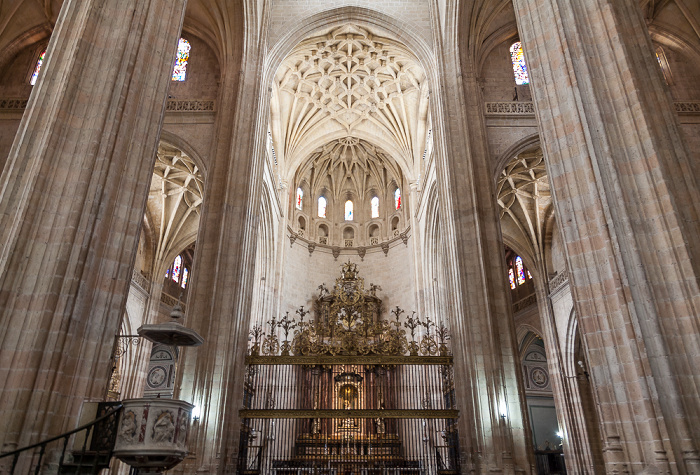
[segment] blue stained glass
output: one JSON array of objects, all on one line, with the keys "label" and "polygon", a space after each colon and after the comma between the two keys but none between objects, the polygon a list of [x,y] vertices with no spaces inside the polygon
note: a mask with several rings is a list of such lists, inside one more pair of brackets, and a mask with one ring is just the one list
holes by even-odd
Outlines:
[{"label": "blue stained glass", "polygon": [[517,273],[517,281],[518,285],[522,285],[525,281],[525,276],[522,259],[520,256],[517,256],[515,260],[515,265]]},{"label": "blue stained glass", "polygon": [[516,83],[518,85],[522,85],[529,84],[529,79],[527,67],[525,63],[525,60],[521,42],[515,42],[510,48],[511,59]]},{"label": "blue stained glass", "polygon": [[176,60],[173,71],[172,78],[173,81],[184,81],[186,76],[186,71],[187,65],[189,58],[189,53],[191,48],[190,43],[186,40],[180,37],[179,41]]},{"label": "blue stained glass", "polygon": [[172,280],[175,282],[179,282],[179,279],[181,270],[182,260],[181,256],[178,255],[175,259],[174,262],[172,273]]},{"label": "blue stained glass", "polygon": [[35,85],[36,81],[37,81],[40,70],[45,58],[46,50],[44,50],[40,55],[37,61],[34,72],[33,73],[30,80],[30,85]]}]

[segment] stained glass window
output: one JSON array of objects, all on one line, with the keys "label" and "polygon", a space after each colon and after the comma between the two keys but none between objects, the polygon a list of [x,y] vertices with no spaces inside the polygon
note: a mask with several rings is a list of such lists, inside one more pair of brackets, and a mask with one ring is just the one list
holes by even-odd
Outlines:
[{"label": "stained glass window", "polygon": [[374,218],[378,218],[379,216],[379,198],[375,196],[371,200],[371,217]]},{"label": "stained glass window", "polygon": [[395,203],[395,208],[396,210],[400,209],[401,205],[401,193],[400,188],[397,188],[395,191],[394,195]]},{"label": "stained glass window", "polygon": [[298,210],[302,210],[303,198],[303,191],[301,188],[297,188],[296,195],[296,207]]},{"label": "stained glass window", "polygon": [[514,272],[512,268],[510,268],[509,271],[509,276],[510,288],[515,290],[516,286],[514,275]]},{"label": "stained glass window", "polygon": [[318,217],[325,218],[326,218],[326,210],[327,202],[325,198],[326,197],[321,196],[318,200]]},{"label": "stained glass window", "polygon": [[658,46],[655,51],[656,57],[659,65],[663,74],[666,84],[671,84],[670,80],[671,78],[669,65],[666,56],[662,47]]},{"label": "stained glass window", "polygon": [[521,85],[529,84],[529,78],[521,42],[515,42],[510,48],[511,58],[516,84]]},{"label": "stained glass window", "polygon": [[528,271],[526,271],[527,275],[528,280],[529,279],[532,279],[532,276],[530,272]]},{"label": "stained glass window", "polygon": [[182,259],[180,255],[179,255],[175,258],[172,271],[172,280],[175,282],[179,282],[180,275],[182,263]]},{"label": "stained glass window", "polygon": [[345,220],[348,221],[352,221],[353,219],[353,203],[351,200],[347,200],[345,204]]},{"label": "stained glass window", "polygon": [[522,258],[518,255],[515,260],[515,264],[517,275],[517,281],[518,285],[521,285],[525,283],[525,274],[523,266]]},{"label": "stained glass window", "polygon": [[169,277],[170,273],[170,269],[166,270],[165,275],[166,280]]},{"label": "stained glass window", "polygon": [[190,44],[186,39],[180,38],[179,40],[177,54],[172,76],[172,81],[184,81],[186,76],[186,71],[187,65],[189,58],[189,53],[191,48]]},{"label": "stained glass window", "polygon": [[37,60],[35,68],[30,80],[30,84],[33,86],[36,82],[42,65],[45,58],[46,51],[44,50],[40,55]]},{"label": "stained glass window", "polygon": [[186,284],[187,286],[189,272],[187,268],[185,268],[183,269],[181,286],[182,288],[186,288]]}]

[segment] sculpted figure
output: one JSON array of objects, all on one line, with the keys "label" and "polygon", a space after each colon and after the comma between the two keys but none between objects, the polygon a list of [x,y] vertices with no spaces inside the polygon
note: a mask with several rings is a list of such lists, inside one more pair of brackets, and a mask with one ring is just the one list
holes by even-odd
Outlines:
[{"label": "sculpted figure", "polygon": [[119,430],[119,436],[124,442],[128,443],[132,443],[136,433],[136,416],[134,412],[128,410],[125,414],[122,420],[120,429]]},{"label": "sculpted figure", "polygon": [[172,414],[168,411],[165,411],[159,415],[154,425],[152,438],[156,443],[163,442],[172,442],[175,430],[175,427]]}]

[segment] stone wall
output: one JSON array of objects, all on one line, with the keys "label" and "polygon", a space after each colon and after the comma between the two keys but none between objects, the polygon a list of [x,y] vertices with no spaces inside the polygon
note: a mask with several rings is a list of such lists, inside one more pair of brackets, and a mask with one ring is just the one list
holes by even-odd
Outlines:
[{"label": "stone wall", "polygon": [[[288,311],[293,314],[299,306],[311,307],[313,297],[318,294],[318,286],[324,282],[330,291],[339,276],[342,264],[349,261],[357,264],[360,277],[365,278],[365,289],[373,282],[383,289],[376,294],[383,300],[385,312],[397,305],[409,313],[416,309],[415,286],[413,254],[411,250],[414,241],[410,237],[407,246],[401,241],[394,241],[386,255],[379,249],[368,251],[362,261],[356,251],[343,251],[336,260],[329,250],[318,248],[310,255],[306,244],[298,240],[287,250],[283,267],[283,289],[281,297],[281,313]],[[287,239],[285,245],[290,245]]]}]

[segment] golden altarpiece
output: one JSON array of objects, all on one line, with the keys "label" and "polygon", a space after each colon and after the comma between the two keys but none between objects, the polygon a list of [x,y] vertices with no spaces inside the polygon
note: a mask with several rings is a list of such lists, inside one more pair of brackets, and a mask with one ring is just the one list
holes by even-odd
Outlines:
[{"label": "golden altarpiece", "polygon": [[294,319],[288,314],[252,328],[247,359],[242,431],[238,472],[248,474],[316,473],[321,474],[442,474],[459,473],[456,421],[458,414],[455,403],[451,352],[448,346],[449,337],[447,327],[426,317],[421,319],[396,307],[385,317],[381,299],[376,295],[380,288],[371,284],[367,290],[355,264],[347,262],[331,290],[321,284],[311,312],[299,307]]}]

